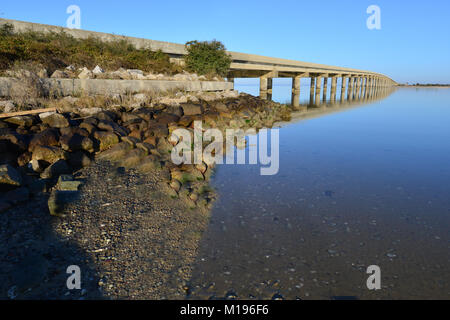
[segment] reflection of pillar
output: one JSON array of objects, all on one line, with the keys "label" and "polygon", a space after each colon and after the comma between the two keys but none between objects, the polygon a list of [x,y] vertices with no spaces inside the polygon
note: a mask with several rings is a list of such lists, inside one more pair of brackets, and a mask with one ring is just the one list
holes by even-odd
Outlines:
[{"label": "reflection of pillar", "polygon": [[357,76],[359,77],[356,77],[356,85],[355,98],[358,99],[360,98],[361,81],[361,77]]},{"label": "reflection of pillar", "polygon": [[376,88],[375,77],[372,77],[371,82],[372,82],[371,89],[371,98],[373,98],[375,93]]},{"label": "reflection of pillar", "polygon": [[349,101],[353,100],[353,85],[354,79],[353,77],[349,77],[348,89],[347,100],[349,100]]},{"label": "reflection of pillar", "polygon": [[271,100],[272,98],[272,78],[262,77],[260,77],[260,97],[263,99]]},{"label": "reflection of pillar", "polygon": [[320,97],[322,82],[322,78],[323,77],[319,76],[316,79],[316,84],[315,99],[315,103],[316,105],[320,105]]},{"label": "reflection of pillar", "polygon": [[312,76],[311,75],[311,79],[310,94],[310,103],[311,105],[314,104],[314,100],[315,86],[316,78]]},{"label": "reflection of pillar", "polygon": [[360,77],[360,86],[359,97],[357,98],[361,99],[363,98],[364,90],[364,77]]},{"label": "reflection of pillar", "polygon": [[344,102],[346,90],[347,81],[347,77],[346,76],[342,76],[341,92],[340,101],[343,102]]},{"label": "reflection of pillar", "polygon": [[327,100],[328,83],[328,76],[324,78],[323,96],[323,99],[322,99],[325,104]]},{"label": "reflection of pillar", "polygon": [[365,77],[363,77],[365,76],[361,77],[361,86],[360,95],[360,99],[363,100],[364,98],[364,85]]},{"label": "reflection of pillar", "polygon": [[366,76],[364,79],[364,100],[367,100],[368,96],[369,88],[369,78]]},{"label": "reflection of pillar", "polygon": [[301,81],[301,77],[299,76],[295,76],[297,77],[292,78],[292,106],[297,107],[299,106],[300,102],[300,93]]},{"label": "reflection of pillar", "polygon": [[373,99],[375,91],[375,77],[372,77],[371,80],[371,91],[370,98]]},{"label": "reflection of pillar", "polygon": [[337,76],[333,76],[332,79],[331,84],[330,101],[333,103],[337,102],[336,101],[336,94],[337,80]]},{"label": "reflection of pillar", "polygon": [[372,99],[374,98],[377,91],[377,78],[373,77],[372,80],[373,83],[372,88]]}]

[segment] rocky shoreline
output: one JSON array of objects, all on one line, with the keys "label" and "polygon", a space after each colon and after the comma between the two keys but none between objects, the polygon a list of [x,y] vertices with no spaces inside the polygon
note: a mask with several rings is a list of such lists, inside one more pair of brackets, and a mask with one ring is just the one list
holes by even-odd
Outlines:
[{"label": "rocky shoreline", "polygon": [[[155,99],[139,94],[123,99],[124,103],[101,108],[82,107],[78,98],[64,98],[64,103],[58,105],[58,111],[38,115],[14,117],[0,120],[0,149],[1,153],[0,180],[1,193],[0,200],[1,222],[0,234],[3,244],[4,270],[17,270],[30,249],[22,246],[24,242],[34,245],[36,236],[42,233],[30,231],[23,235],[22,230],[35,229],[44,223],[46,232],[52,234],[50,244],[57,238],[63,249],[55,257],[48,252],[48,236],[37,242],[45,244],[46,250],[33,249],[46,267],[40,276],[43,283],[19,283],[12,273],[3,273],[1,297],[38,298],[48,286],[53,287],[65,277],[64,270],[55,260],[64,261],[61,257],[73,257],[73,250],[79,252],[80,262],[87,270],[89,288],[75,297],[63,285],[43,296],[51,298],[93,298],[126,298],[139,299],[184,298],[183,284],[189,279],[191,258],[195,257],[196,245],[208,223],[208,213],[217,195],[209,187],[208,182],[214,168],[203,165],[174,165],[169,158],[173,145],[169,134],[181,127],[193,132],[193,121],[202,120],[204,128],[259,128],[270,127],[277,121],[289,119],[293,108],[244,94],[234,92],[201,93],[195,96]],[[159,265],[150,267],[142,262],[132,263],[131,249]],[[133,283],[145,280],[149,287],[142,291],[142,285]],[[107,249],[98,244],[100,239],[108,242]],[[17,225],[10,222],[20,217],[24,219]],[[146,276],[138,276],[135,272],[139,267]],[[36,215],[36,220],[27,221],[27,215]],[[48,274],[51,270],[58,275],[53,277]],[[150,288],[155,281],[161,285]],[[139,227],[130,226],[133,220]],[[72,249],[64,248],[70,242]],[[118,249],[113,253],[111,247]]]}]

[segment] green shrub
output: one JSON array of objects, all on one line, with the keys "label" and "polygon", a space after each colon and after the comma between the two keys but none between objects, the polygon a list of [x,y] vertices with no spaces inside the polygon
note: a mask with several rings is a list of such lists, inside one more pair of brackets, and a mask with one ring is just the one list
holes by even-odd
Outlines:
[{"label": "green shrub", "polygon": [[169,56],[161,51],[153,52],[147,49],[137,49],[131,44],[124,40],[109,42],[104,42],[96,38],[77,39],[64,32],[56,33],[29,32],[19,33],[14,33],[11,25],[6,24],[0,27],[0,71],[6,70],[18,62],[25,61],[39,64],[46,68],[50,74],[54,71],[72,65],[79,67],[86,67],[91,69],[98,65],[109,71],[116,70],[121,67],[129,69],[138,69],[149,72],[173,74],[182,71],[180,67],[170,62]]},{"label": "green shrub", "polygon": [[219,41],[214,40],[212,41],[206,41],[202,42],[196,41],[191,41],[186,43],[186,48],[188,53],[185,59],[186,67],[189,71],[194,72],[200,75],[213,75],[226,76],[232,61],[231,57],[227,54],[225,46]]}]

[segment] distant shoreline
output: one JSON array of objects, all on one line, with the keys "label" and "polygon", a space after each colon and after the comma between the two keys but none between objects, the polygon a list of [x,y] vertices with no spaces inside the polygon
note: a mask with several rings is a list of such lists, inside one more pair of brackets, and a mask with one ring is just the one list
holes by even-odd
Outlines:
[{"label": "distant shoreline", "polygon": [[450,88],[450,84],[416,84],[412,85],[404,84],[398,84],[399,87],[416,87],[433,88]]}]

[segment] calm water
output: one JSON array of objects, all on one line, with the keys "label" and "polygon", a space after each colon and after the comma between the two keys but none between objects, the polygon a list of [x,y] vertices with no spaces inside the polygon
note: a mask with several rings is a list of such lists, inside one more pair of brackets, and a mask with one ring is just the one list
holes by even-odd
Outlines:
[{"label": "calm water", "polygon": [[[242,299],[257,298],[271,299],[277,293],[288,299],[328,299],[338,296],[350,296],[362,299],[434,298],[450,299],[450,89],[399,89],[385,99],[357,107],[334,110],[311,119],[294,120],[280,129],[280,172],[274,176],[260,176],[258,166],[221,165],[212,181],[220,196],[213,210],[210,226],[203,238],[191,282],[193,298],[222,297],[228,293]],[[382,289],[375,292],[366,288],[366,270],[369,265],[378,265],[381,269]],[[290,87],[274,87],[274,99],[284,103],[289,100]],[[257,87],[241,87],[237,90],[257,94]]]}]

